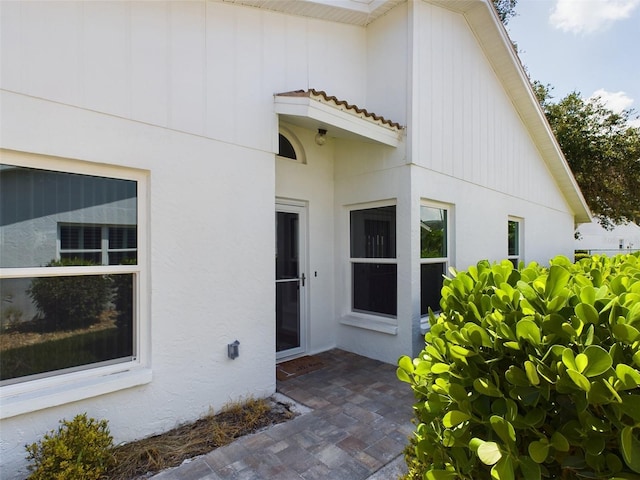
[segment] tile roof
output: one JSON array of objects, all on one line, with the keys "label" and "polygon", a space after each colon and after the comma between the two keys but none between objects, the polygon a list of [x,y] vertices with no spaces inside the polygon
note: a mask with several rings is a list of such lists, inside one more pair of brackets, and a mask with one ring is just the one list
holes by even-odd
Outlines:
[{"label": "tile roof", "polygon": [[383,126],[397,130],[405,128],[398,123],[394,122],[372,112],[368,112],[367,110],[351,104],[334,96],[331,96],[321,90],[310,89],[306,90],[299,90],[275,94],[278,96],[303,97],[312,99],[322,103],[336,107],[343,111],[353,114]]}]

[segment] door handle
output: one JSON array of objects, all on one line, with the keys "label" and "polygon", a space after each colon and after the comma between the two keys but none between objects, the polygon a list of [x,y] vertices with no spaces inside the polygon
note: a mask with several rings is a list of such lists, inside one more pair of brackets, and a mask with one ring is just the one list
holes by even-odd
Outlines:
[{"label": "door handle", "polygon": [[305,284],[306,277],[304,273],[303,272],[300,278],[302,288],[303,286],[304,288]]}]

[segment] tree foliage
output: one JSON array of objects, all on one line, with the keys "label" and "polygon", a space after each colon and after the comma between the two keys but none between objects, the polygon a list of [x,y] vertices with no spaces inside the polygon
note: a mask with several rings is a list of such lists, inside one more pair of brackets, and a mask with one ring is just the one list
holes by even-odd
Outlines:
[{"label": "tree foliage", "polygon": [[[34,278],[28,292],[38,310],[50,329],[54,330],[65,329],[84,328],[99,322],[101,313],[107,309],[113,295],[112,288],[112,279],[105,275],[80,275],[76,276],[55,276]],[[47,266],[53,267],[68,266],[88,266],[93,264],[89,260],[71,259],[52,260]]]},{"label": "tree foliage", "polygon": [[559,144],[590,208],[605,228],[635,220],[640,216],[640,128],[630,127],[629,120],[634,112],[628,110],[616,113],[605,106],[600,97],[584,100],[578,92],[572,92],[557,102],[551,101],[550,88],[535,81],[534,89]]},{"label": "tree foliage", "polygon": [[515,7],[518,0],[493,0],[493,3],[496,9],[502,23],[506,25],[508,23],[509,19],[515,16]]}]

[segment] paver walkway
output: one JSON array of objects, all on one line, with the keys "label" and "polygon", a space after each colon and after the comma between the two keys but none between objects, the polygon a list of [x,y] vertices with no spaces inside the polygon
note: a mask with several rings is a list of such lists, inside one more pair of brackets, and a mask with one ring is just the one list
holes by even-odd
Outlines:
[{"label": "paver walkway", "polygon": [[228,479],[249,480],[268,479],[287,480],[312,479],[335,480],[395,480],[404,469],[402,452],[413,429],[411,421],[413,397],[410,387],[398,381],[394,375],[397,367],[340,350],[332,350],[318,355],[326,365],[319,370],[277,383],[277,391],[312,410],[293,419],[239,439],[228,445],[174,469],[168,470],[154,476],[152,480],[213,480]]}]

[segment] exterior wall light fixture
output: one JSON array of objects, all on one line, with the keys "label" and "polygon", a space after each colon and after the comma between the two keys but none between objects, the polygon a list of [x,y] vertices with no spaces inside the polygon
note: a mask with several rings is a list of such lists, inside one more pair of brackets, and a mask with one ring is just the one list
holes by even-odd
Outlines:
[{"label": "exterior wall light fixture", "polygon": [[228,344],[228,357],[233,360],[239,356],[239,345],[240,343],[237,339],[233,342]]},{"label": "exterior wall light fixture", "polygon": [[315,136],[315,143],[320,146],[324,145],[326,142],[326,138],[327,130],[325,129],[320,128],[319,127],[318,132]]}]

